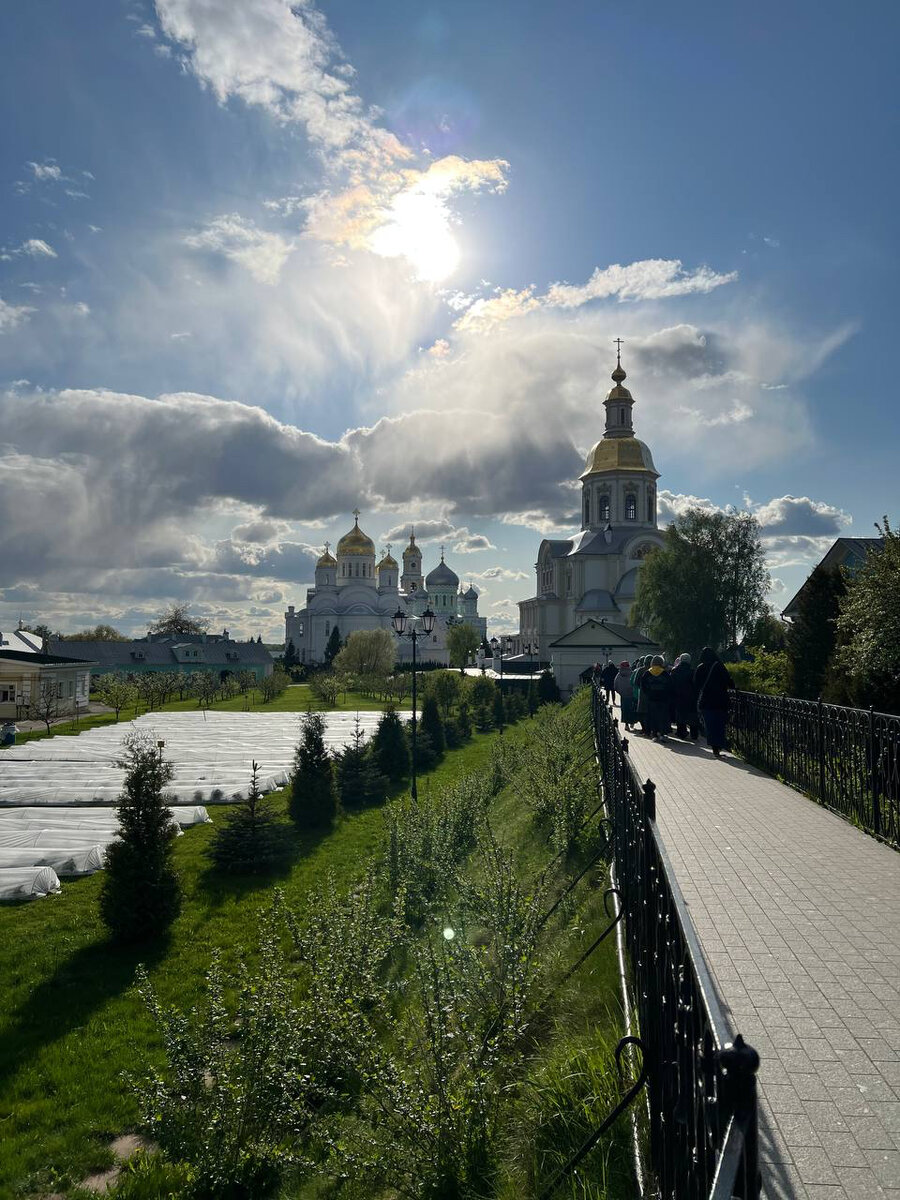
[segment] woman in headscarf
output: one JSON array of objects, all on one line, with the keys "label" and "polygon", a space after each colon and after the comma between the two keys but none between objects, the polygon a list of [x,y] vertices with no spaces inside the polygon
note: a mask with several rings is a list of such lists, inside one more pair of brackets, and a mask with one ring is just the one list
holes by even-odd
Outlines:
[{"label": "woman in headscarf", "polygon": [[670,676],[673,690],[674,716],[677,737],[698,740],[698,722],[697,695],[694,685],[694,673],[690,654],[684,653],[678,656]]},{"label": "woman in headscarf", "polygon": [[631,667],[627,661],[622,661],[615,677],[613,687],[620,700],[621,716],[622,723],[627,731],[630,731],[635,719],[635,709],[633,689],[631,682]]},{"label": "woman in headscarf", "polygon": [[641,689],[641,683],[644,673],[649,665],[649,657],[645,656],[637,658],[632,672],[631,679],[635,709],[635,723],[640,725],[642,733],[648,733],[646,698]]},{"label": "woman in headscarf", "polygon": [[726,723],[728,703],[728,691],[735,688],[734,680],[712,647],[705,647],[701,653],[698,666],[694,676],[694,685],[697,696],[697,707],[703,722],[707,743],[717,758],[727,746]]},{"label": "woman in headscarf", "polygon": [[665,668],[665,661],[662,655],[656,655],[642,677],[640,686],[642,694],[647,698],[648,731],[655,741],[664,741],[670,729],[670,709],[672,697],[670,677]]}]

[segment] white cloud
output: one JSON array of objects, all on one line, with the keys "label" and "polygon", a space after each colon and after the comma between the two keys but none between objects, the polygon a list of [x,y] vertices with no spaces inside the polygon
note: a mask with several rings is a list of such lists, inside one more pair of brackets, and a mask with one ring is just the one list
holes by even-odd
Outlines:
[{"label": "white cloud", "polygon": [[205,250],[220,254],[246,268],[258,282],[271,285],[277,282],[284,265],[294,248],[292,241],[277,234],[261,230],[252,222],[235,213],[219,216],[200,232],[184,237],[185,244],[193,249]]},{"label": "white cloud", "polygon": [[30,315],[36,311],[33,307],[21,305],[17,306],[7,303],[0,296],[0,334],[12,331],[29,319]]},{"label": "white cloud", "polygon": [[623,266],[616,264],[603,268],[596,268],[585,285],[554,284],[547,293],[547,303],[552,306],[571,307],[579,306],[593,300],[616,297],[620,302],[661,299],[697,293],[705,293],[737,279],[737,272],[720,274],[705,266],[686,272],[680,260],[650,259]]},{"label": "white cloud", "polygon": [[43,257],[52,258],[57,258],[57,253],[44,239],[33,238],[25,241],[18,249],[18,253],[37,258]]},{"label": "white cloud", "polygon": [[34,178],[39,181],[59,181],[63,178],[61,169],[57,163],[53,160],[48,159],[41,163],[31,161],[26,164],[31,170]]}]

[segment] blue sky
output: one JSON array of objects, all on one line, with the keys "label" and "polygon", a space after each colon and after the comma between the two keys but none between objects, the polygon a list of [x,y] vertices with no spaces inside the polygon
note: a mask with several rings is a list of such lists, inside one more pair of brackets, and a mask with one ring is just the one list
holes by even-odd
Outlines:
[{"label": "blue sky", "polygon": [[396,543],[413,520],[426,540],[426,568],[442,540],[461,579],[475,581],[494,630],[515,627],[515,601],[530,595],[539,537],[571,527],[583,454],[600,435],[614,337],[622,335],[638,434],[652,446],[667,514],[693,502],[746,505],[758,514],[774,578],[772,604],[784,603],[835,535],[867,536],[884,513],[896,515],[898,426],[893,356],[897,279],[897,90],[893,54],[900,22],[896,5],[661,3],[456,3],[251,0],[38,0],[0,12],[0,89],[6,118],[0,165],[0,627],[21,615],[68,631],[104,618],[136,632],[170,599],[182,600],[238,633],[278,637],[285,604],[302,602],[317,546],[344,533],[357,502],[371,536]]}]

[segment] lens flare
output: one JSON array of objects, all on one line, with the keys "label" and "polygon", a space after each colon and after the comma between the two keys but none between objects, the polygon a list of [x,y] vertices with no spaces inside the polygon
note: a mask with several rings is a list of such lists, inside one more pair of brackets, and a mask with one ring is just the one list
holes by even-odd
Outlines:
[{"label": "lens flare", "polygon": [[423,189],[417,189],[404,192],[394,197],[384,223],[370,235],[369,246],[374,252],[384,257],[404,257],[409,261],[419,279],[430,282],[438,282],[448,277],[456,268],[460,259],[459,247],[450,230],[451,214],[441,197]]}]

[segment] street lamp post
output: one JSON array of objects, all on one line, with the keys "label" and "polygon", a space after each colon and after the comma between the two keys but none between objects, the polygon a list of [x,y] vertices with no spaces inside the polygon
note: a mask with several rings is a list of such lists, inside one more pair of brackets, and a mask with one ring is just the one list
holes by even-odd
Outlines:
[{"label": "street lamp post", "polygon": [[422,629],[417,628],[417,618],[409,619],[403,608],[398,608],[392,619],[393,628],[398,637],[405,637],[412,642],[412,717],[411,794],[413,800],[417,801],[416,759],[417,739],[417,692],[416,683],[417,643],[420,637],[429,636],[433,632],[436,616],[429,606],[422,614],[421,619]]},{"label": "street lamp post", "polygon": [[503,710],[503,669],[504,639],[495,637],[490,640],[491,647],[494,654],[499,656],[500,664],[499,681],[501,705],[500,706],[500,731],[502,734],[503,724],[503,720],[502,716]]}]

